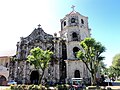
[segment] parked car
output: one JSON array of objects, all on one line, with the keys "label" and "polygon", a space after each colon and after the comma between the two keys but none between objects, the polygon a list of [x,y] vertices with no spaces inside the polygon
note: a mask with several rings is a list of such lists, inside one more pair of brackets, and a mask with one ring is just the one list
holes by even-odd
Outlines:
[{"label": "parked car", "polygon": [[7,85],[16,85],[18,83],[13,80],[9,80],[11,81],[8,81]]}]

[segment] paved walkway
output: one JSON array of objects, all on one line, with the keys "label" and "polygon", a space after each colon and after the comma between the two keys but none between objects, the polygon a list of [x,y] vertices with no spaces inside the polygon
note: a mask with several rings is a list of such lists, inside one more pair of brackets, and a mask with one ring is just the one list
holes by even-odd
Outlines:
[{"label": "paved walkway", "polygon": [[120,86],[107,86],[105,87],[101,86],[102,90],[104,87],[106,89],[110,87],[112,90],[120,90]]},{"label": "paved walkway", "polygon": [[[101,89],[105,89],[108,90],[106,89],[111,88],[113,90],[120,90],[120,86],[100,86]],[[88,87],[85,88],[88,90]],[[91,85],[90,87],[92,87]],[[91,88],[91,90],[92,90],[92,89]]]},{"label": "paved walkway", "polygon": [[[110,87],[112,90],[120,90],[120,86],[105,86],[107,87],[101,86],[102,89],[106,88],[104,89],[106,89]],[[0,90],[5,90],[10,88],[10,86],[0,86]]]},{"label": "paved walkway", "polygon": [[5,90],[10,88],[10,86],[0,86],[0,90]]}]

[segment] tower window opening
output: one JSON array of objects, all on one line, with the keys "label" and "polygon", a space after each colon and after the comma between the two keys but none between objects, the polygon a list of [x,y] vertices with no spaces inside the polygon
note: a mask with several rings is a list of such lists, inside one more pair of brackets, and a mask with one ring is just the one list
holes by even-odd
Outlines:
[{"label": "tower window opening", "polygon": [[76,59],[77,57],[77,53],[80,49],[78,47],[74,47],[73,49],[73,53],[75,57]]},{"label": "tower window opening", "polygon": [[65,43],[62,43],[62,56],[63,60],[66,60],[67,58],[67,48]]},{"label": "tower window opening", "polygon": [[78,41],[78,36],[76,32],[73,32],[72,35],[72,40],[74,41]]},{"label": "tower window opening", "polygon": [[82,19],[81,18],[81,23],[84,24],[84,20]]},{"label": "tower window opening", "polygon": [[71,23],[75,23],[75,18],[71,18]]},{"label": "tower window opening", "polygon": [[64,26],[66,26],[66,21],[64,21]]},{"label": "tower window opening", "polygon": [[5,66],[8,67],[8,63],[6,63]]}]

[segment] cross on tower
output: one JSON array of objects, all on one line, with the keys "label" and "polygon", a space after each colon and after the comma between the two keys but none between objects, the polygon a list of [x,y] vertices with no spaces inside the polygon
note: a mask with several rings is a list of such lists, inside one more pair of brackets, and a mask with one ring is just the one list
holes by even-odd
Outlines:
[{"label": "cross on tower", "polygon": [[38,27],[39,29],[41,25],[39,23]]},{"label": "cross on tower", "polygon": [[71,8],[73,9],[73,12],[75,7],[73,4]]}]

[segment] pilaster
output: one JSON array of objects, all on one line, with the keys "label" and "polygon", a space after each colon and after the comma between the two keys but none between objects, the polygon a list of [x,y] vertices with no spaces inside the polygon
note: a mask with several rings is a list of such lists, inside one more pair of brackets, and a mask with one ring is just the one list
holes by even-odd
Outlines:
[{"label": "pilaster", "polygon": [[16,60],[15,65],[15,71],[14,75],[15,79],[17,78],[17,74],[18,66],[18,62]]}]

